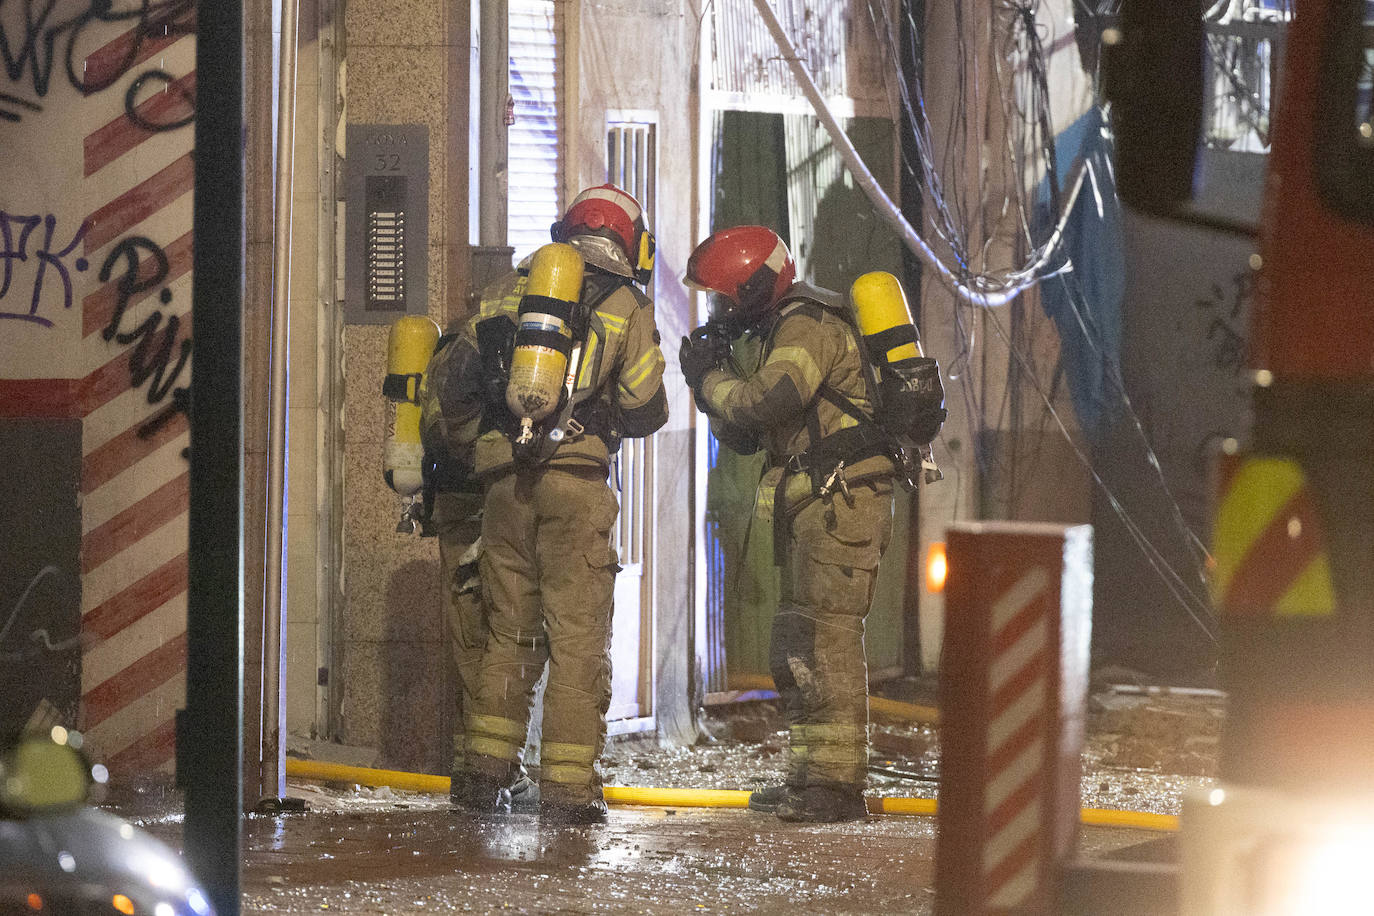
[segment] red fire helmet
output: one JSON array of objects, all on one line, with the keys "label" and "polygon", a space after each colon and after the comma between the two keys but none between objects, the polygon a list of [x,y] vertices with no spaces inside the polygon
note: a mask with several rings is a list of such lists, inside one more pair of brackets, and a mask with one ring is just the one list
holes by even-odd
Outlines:
[{"label": "red fire helmet", "polygon": [[580,191],[568,208],[563,219],[552,226],[553,240],[561,242],[578,235],[596,235],[612,239],[621,249],[630,265],[635,265],[639,259],[642,239],[647,230],[641,205],[633,196],[615,185],[609,183]]},{"label": "red fire helmet", "polygon": [[743,327],[751,326],[773,309],[796,280],[795,263],[786,245],[774,231],[762,226],[739,226],[715,232],[696,247],[689,258],[684,283],[693,288],[717,294],[712,310],[712,318],[729,320]]}]

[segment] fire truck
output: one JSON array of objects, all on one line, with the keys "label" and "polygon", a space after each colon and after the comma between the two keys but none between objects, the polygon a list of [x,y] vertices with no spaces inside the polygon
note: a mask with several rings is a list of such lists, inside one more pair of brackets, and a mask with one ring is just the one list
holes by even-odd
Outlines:
[{"label": "fire truck", "polygon": [[1270,121],[1271,148],[1259,226],[1249,227],[1197,209],[1202,114],[1205,5],[1197,0],[1123,0],[1118,26],[1105,35],[1104,79],[1117,136],[1119,190],[1126,204],[1151,214],[1256,236],[1257,303],[1250,324],[1253,426],[1247,442],[1233,444],[1219,458],[1213,536],[1213,593],[1220,620],[1219,673],[1229,696],[1217,784],[1185,801],[1181,847],[1182,912],[1192,914],[1369,913],[1374,902],[1365,870],[1374,859],[1374,98],[1374,4],[1364,0],[1297,0],[1277,5],[1287,20],[1282,79]]}]

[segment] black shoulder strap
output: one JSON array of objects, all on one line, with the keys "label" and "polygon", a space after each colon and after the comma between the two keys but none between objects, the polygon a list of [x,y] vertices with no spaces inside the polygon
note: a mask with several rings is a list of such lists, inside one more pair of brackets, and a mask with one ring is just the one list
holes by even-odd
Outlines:
[{"label": "black shoulder strap", "polygon": [[867,414],[852,400],[827,384],[822,384],[818,392],[819,396],[828,401],[849,416],[862,423],[874,424],[874,418]]}]

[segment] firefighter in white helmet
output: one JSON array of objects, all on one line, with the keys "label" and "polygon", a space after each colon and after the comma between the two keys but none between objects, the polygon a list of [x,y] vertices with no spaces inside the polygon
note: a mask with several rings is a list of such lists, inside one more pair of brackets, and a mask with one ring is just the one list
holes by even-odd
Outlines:
[{"label": "firefighter in white helmet", "polygon": [[610,700],[610,632],[614,580],[618,567],[610,537],[619,509],[608,481],[610,459],[623,437],[645,437],[666,423],[668,411],[652,300],[644,293],[652,274],[654,243],[636,198],[609,183],[580,192],[552,232],[554,243],[538,250],[528,263],[483,291],[479,313],[465,323],[455,344],[464,355],[443,425],[452,449],[465,452],[483,491],[482,545],[478,578],[488,619],[474,693],[465,715],[465,775],[454,794],[472,811],[500,811],[510,804],[510,789],[519,777],[535,685],[548,661],[542,729],[540,815],[577,822],[604,821],[606,810],[597,762],[605,741],[605,716]]}]

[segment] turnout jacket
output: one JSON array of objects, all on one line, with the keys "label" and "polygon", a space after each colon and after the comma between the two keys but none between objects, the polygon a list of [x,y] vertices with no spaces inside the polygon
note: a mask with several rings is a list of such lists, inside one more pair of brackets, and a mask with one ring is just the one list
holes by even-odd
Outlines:
[{"label": "turnout jacket", "polygon": [[[668,418],[668,406],[662,380],[665,362],[659,346],[652,301],[622,279],[588,266],[581,296],[582,303],[596,303],[588,318],[588,330],[574,392],[587,394],[586,409],[606,409],[611,432],[607,439],[590,431],[560,443],[546,464],[558,467],[581,466],[608,469],[610,453],[618,446],[619,437],[645,437],[660,428]],[[479,312],[465,322],[461,333],[474,348],[478,345],[477,326],[483,320],[503,314],[515,323],[528,278],[526,274],[515,270],[483,290]],[[481,433],[474,446],[474,472],[480,477],[492,477],[507,470],[513,465],[512,446],[505,433],[497,427]]]},{"label": "turnout jacket", "polygon": [[[852,403],[867,416],[874,414],[863,361],[852,326],[836,311],[845,307],[839,294],[797,282],[787,293],[772,323],[763,332],[764,341],[758,369],[744,377],[724,369],[712,369],[703,378],[699,394],[702,408],[712,417],[712,428],[718,439],[737,452],[748,453],[764,446],[769,456],[771,469],[765,476],[759,492],[760,514],[769,514],[777,482],[816,442],[838,431],[856,426],[860,421],[821,395],[823,386]],[[891,477],[896,470],[890,457],[880,455],[845,464],[847,482]],[[789,511],[816,494],[806,473],[793,473],[785,483]]]}]

